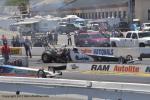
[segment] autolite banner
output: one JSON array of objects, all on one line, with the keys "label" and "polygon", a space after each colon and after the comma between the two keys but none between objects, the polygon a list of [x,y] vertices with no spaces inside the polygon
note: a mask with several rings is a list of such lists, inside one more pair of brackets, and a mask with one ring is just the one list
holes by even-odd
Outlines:
[{"label": "autolite banner", "polygon": [[100,71],[104,72],[108,72],[123,73],[139,73],[150,74],[150,66],[148,65],[130,65],[114,64],[106,64],[90,63],[68,63],[67,66],[67,70],[71,70],[82,71],[97,71],[102,72]]}]

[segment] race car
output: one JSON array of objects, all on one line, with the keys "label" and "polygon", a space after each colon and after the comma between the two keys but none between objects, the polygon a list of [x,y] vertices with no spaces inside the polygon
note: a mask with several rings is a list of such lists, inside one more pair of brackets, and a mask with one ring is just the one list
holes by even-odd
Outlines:
[{"label": "race car", "polygon": [[51,48],[46,50],[45,50],[42,55],[41,57],[43,62],[46,63],[66,63],[73,62],[77,63],[92,62],[115,62],[121,64],[128,63],[126,62],[130,61],[129,59],[125,59],[125,58],[120,56],[120,57],[111,56],[107,55],[96,55],[86,54],[79,52],[80,51],[76,48],[71,49],[69,48],[70,49],[64,48],[62,49],[61,47],[60,50],[55,48]]},{"label": "race car", "polygon": [[42,69],[38,69],[25,67],[21,67],[9,65],[1,65],[0,68],[0,76],[9,76],[24,77],[31,77],[40,78],[38,77],[45,78],[50,78],[55,77],[63,74],[61,73],[63,72],[55,72],[49,71]]}]

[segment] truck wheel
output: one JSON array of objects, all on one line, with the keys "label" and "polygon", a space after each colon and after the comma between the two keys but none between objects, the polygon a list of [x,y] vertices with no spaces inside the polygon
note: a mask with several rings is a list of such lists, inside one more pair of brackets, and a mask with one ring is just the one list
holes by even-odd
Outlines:
[{"label": "truck wheel", "polygon": [[43,54],[42,56],[42,60],[44,63],[48,63],[49,62],[49,58],[47,54]]},{"label": "truck wheel", "polygon": [[112,42],[111,45],[113,47],[117,47],[115,42]]},{"label": "truck wheel", "polygon": [[139,46],[140,47],[145,47],[145,44],[144,43],[140,43]]},{"label": "truck wheel", "polygon": [[126,58],[127,61],[129,61],[133,60],[133,57],[131,55],[127,55]]}]

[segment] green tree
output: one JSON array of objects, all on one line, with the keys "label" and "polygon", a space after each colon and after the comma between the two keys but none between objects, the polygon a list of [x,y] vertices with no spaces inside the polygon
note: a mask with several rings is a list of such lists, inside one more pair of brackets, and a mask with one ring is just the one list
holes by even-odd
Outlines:
[{"label": "green tree", "polygon": [[18,10],[19,9],[22,16],[23,17],[30,15],[29,14],[29,0],[7,0],[6,3],[6,5],[11,6],[18,6]]}]

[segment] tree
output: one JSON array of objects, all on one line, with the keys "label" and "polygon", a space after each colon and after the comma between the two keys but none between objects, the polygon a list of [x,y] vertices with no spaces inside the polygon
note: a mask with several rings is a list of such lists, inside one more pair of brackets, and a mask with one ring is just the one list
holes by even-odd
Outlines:
[{"label": "tree", "polygon": [[6,5],[11,6],[18,6],[18,10],[19,9],[21,14],[23,18],[30,15],[28,14],[30,13],[29,10],[29,0],[7,0],[6,3]]}]

